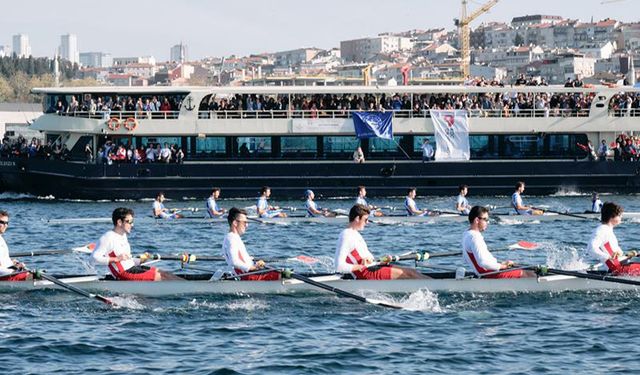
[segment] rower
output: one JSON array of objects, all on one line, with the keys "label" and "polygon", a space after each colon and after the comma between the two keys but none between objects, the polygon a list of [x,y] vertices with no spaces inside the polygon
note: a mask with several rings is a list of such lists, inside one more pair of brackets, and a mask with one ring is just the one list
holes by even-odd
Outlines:
[{"label": "rower", "polygon": [[357,197],[355,203],[355,204],[359,204],[365,207],[371,212],[373,212],[373,216],[380,217],[380,216],[384,216],[384,214],[378,207],[368,204],[366,197],[367,192],[365,186],[361,185],[357,187]]},{"label": "rower", "polygon": [[590,211],[586,211],[585,213],[600,213],[602,208],[603,204],[599,197],[599,195],[595,192],[593,193],[592,194],[592,202]]},{"label": "rower", "polygon": [[405,201],[404,205],[407,212],[407,216],[424,216],[430,213],[426,210],[418,210],[416,206],[415,200],[416,194],[416,187],[410,187],[407,192],[407,196],[405,197]]},{"label": "rower", "polygon": [[639,255],[634,251],[630,251],[624,257],[613,229],[622,222],[623,207],[611,202],[607,202],[603,204],[601,212],[601,224],[595,229],[589,242],[587,250],[591,254],[597,259],[607,265],[609,271],[616,275],[627,275],[640,276],[640,263],[628,263],[628,259]]},{"label": "rower", "polygon": [[[477,276],[487,278],[511,278],[534,277],[535,273],[533,271],[517,270],[511,270],[498,273],[493,273],[502,270],[506,270],[514,266],[514,262],[509,260],[499,263],[489,250],[484,240],[482,233],[488,228],[489,222],[489,211],[486,207],[478,206],[474,206],[470,211],[468,218],[470,225],[469,229],[464,232],[462,240],[462,252],[464,262],[472,268]],[[489,275],[483,276],[485,274]]]},{"label": "rower", "polygon": [[[234,207],[229,210],[227,218],[229,225],[229,232],[225,235],[222,247],[223,256],[226,260],[228,265],[233,269],[236,275],[257,271],[265,268],[265,263],[262,259],[254,262],[253,258],[249,255],[243,242],[241,236],[247,231],[248,221],[246,211]],[[241,276],[240,280],[261,281],[270,281],[279,280],[281,276],[280,272],[276,271],[267,271],[263,273]]]},{"label": "rower", "polygon": [[512,196],[512,206],[515,210],[518,215],[542,215],[543,211],[536,209],[534,209],[530,206],[525,206],[522,200],[521,195],[525,190],[525,182],[520,181],[515,184],[515,191]]},{"label": "rower", "polygon": [[163,203],[165,201],[165,197],[163,192],[159,192],[156,197],[153,203],[153,217],[157,219],[161,218],[164,219],[175,219],[182,218],[182,216],[174,210],[170,210],[166,208]]},{"label": "rower", "polygon": [[286,213],[282,212],[277,206],[272,206],[268,204],[268,200],[271,194],[271,189],[267,186],[263,186],[260,191],[260,195],[257,202],[257,213],[260,218],[286,217],[287,217]]},{"label": "rower", "polygon": [[221,189],[217,187],[212,189],[212,192],[206,203],[207,211],[210,218],[218,218],[222,216],[227,211],[224,209],[219,207],[216,201],[220,195]]},{"label": "rower", "polygon": [[10,259],[8,246],[3,237],[4,234],[8,228],[9,222],[9,216],[8,211],[0,210],[0,281],[23,281],[32,279],[32,274],[26,269],[24,264],[15,259]]},{"label": "rower", "polygon": [[404,268],[386,263],[382,263],[374,264],[374,257],[369,251],[365,241],[359,232],[365,228],[370,213],[369,209],[362,205],[356,204],[351,209],[349,213],[349,222],[347,228],[342,231],[339,237],[337,244],[334,262],[336,273],[351,274],[355,279],[378,280],[403,279],[418,279],[427,277],[414,269]]},{"label": "rower", "polygon": [[468,202],[466,196],[468,192],[468,186],[463,184],[459,186],[459,194],[457,198],[456,205],[456,211],[462,215],[468,215],[470,211],[471,207]]},{"label": "rower", "polygon": [[305,205],[307,213],[306,216],[309,217],[317,217],[322,216],[326,217],[331,216],[336,216],[330,212],[325,208],[318,208],[316,203],[314,200],[315,196],[313,190],[306,190],[305,193],[306,200]]},{"label": "rower", "polygon": [[161,271],[154,267],[147,267],[141,266],[142,260],[137,258],[132,258],[130,245],[127,236],[133,228],[134,218],[134,213],[132,209],[121,207],[115,209],[112,214],[113,229],[107,232],[100,237],[92,254],[93,262],[99,265],[107,265],[114,278],[118,280],[141,281],[182,280],[182,279],[168,272]]}]

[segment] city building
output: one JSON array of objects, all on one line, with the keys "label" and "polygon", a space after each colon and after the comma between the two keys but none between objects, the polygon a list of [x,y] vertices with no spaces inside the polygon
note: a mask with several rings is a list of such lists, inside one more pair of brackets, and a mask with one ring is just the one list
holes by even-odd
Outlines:
[{"label": "city building", "polygon": [[59,57],[68,61],[74,64],[80,64],[78,45],[77,40],[77,36],[74,34],[68,34],[60,36]]},{"label": "city building", "polygon": [[511,22],[511,26],[515,28],[525,28],[532,25],[537,24],[545,23],[554,24],[562,21],[564,19],[560,16],[546,15],[524,15],[526,16],[514,17]]},{"label": "city building", "polygon": [[13,36],[13,52],[19,57],[27,57],[31,56],[31,48],[28,35],[24,34],[18,34]]},{"label": "city building", "polygon": [[113,59],[112,55],[108,53],[98,52],[85,52],[79,54],[80,65],[84,67],[95,67],[102,68],[111,67],[113,64]]},{"label": "city building", "polygon": [[392,35],[381,35],[377,37],[356,39],[354,40],[341,41],[340,44],[341,55],[345,62],[365,62],[381,54],[387,54],[395,51],[410,50],[413,46],[413,42],[410,38]]},{"label": "city building", "polygon": [[278,67],[282,67],[297,66],[301,64],[309,62],[317,55],[324,50],[316,48],[299,48],[299,49],[277,52],[274,54],[275,64]]},{"label": "city building", "polygon": [[156,65],[156,59],[152,56],[144,56],[140,57],[119,57],[113,58],[113,66],[117,66],[133,64],[145,64]]},{"label": "city building", "polygon": [[11,46],[7,45],[0,45],[0,57],[7,57],[11,56],[12,53]]},{"label": "city building", "polygon": [[182,43],[181,43],[171,47],[170,52],[170,62],[183,63],[188,60],[187,55],[187,46]]}]

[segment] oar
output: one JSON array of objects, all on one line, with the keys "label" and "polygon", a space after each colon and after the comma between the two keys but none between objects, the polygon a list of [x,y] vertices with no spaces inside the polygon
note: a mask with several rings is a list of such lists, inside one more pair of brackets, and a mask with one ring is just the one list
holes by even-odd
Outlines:
[{"label": "oar", "polygon": [[[379,300],[363,297],[323,283],[314,280],[308,277],[303,276],[294,272],[287,272],[287,275],[292,278],[324,290],[330,291],[344,297],[351,298],[358,301],[372,304],[395,309],[402,309],[402,306]],[[266,268],[277,271],[281,271],[268,266],[264,268]]]},{"label": "oar", "polygon": [[113,301],[106,297],[96,294],[90,293],[84,290],[63,282],[58,279],[43,272],[38,271],[28,270],[35,278],[41,278],[49,281],[61,287],[62,288],[86,297],[96,299],[104,303],[111,305],[115,305]]},{"label": "oar", "polygon": [[24,252],[22,252],[10,253],[11,257],[16,257],[16,258],[20,257],[39,256],[54,255],[61,254],[65,254],[74,252],[74,250],[72,249],[56,249],[52,250],[36,250]]},{"label": "oar", "polygon": [[397,255],[386,255],[379,258],[378,262],[383,263],[388,263],[401,261],[406,260],[414,260],[416,261],[427,260],[430,256],[428,252],[422,252],[424,253],[416,252],[412,252],[407,254]]},{"label": "oar", "polygon": [[618,277],[614,277],[606,275],[602,275],[590,274],[581,272],[573,271],[569,271],[551,268],[539,267],[539,271],[542,276],[546,273],[561,275],[577,277],[578,278],[588,279],[618,283],[632,285],[636,286],[640,286],[640,281],[632,280]]},{"label": "oar", "polygon": [[[514,250],[518,249],[525,250],[533,250],[538,249],[539,245],[535,243],[527,241],[520,241],[509,246],[508,247],[491,250],[493,252],[500,252]],[[422,259],[425,260],[431,258],[458,256],[462,255],[462,252],[459,251],[455,252],[447,252],[431,254],[429,253],[425,253],[426,258]]]},{"label": "oar", "polygon": [[261,219],[249,217],[247,217],[247,220],[263,224],[272,225],[288,225],[288,223],[287,222],[279,221],[269,221]]},{"label": "oar", "polygon": [[433,210],[431,211],[440,214],[445,214],[460,215],[458,216],[464,215],[459,212],[448,211],[438,210]]},{"label": "oar", "polygon": [[[138,257],[145,260],[162,260],[179,261],[183,263],[188,263],[200,261],[227,261],[223,256],[209,256],[203,255],[203,256],[192,254],[171,255],[153,254],[143,254]],[[256,259],[260,259],[266,262],[293,261],[297,261],[308,264],[319,263],[319,259],[304,255],[299,255],[292,257],[265,257],[267,258],[253,257]]]},{"label": "oar", "polygon": [[538,207],[532,207],[532,209],[540,210],[544,212],[554,213],[557,214],[581,219],[586,220],[594,220],[599,221],[599,219],[591,217],[588,217],[570,213],[552,210],[540,208]]}]

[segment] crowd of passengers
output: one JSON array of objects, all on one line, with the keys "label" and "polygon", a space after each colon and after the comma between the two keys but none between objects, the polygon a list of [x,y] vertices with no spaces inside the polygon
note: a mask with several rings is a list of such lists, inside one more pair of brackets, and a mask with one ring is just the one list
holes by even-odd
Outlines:
[{"label": "crowd of passengers", "polygon": [[[161,163],[183,163],[185,155],[182,149],[175,144],[164,143],[162,146],[160,143],[149,143],[136,148],[133,144],[128,147],[122,144],[117,145],[111,141],[107,141],[98,151],[96,157],[96,161],[103,164],[124,163],[152,163],[156,162]],[[85,145],[85,156],[87,164],[93,162],[93,151],[90,144]]]},{"label": "crowd of passengers", "polygon": [[128,112],[142,114],[149,112],[170,112],[179,110],[181,103],[179,98],[168,96],[154,96],[146,97],[140,96],[136,97],[132,96],[121,96],[117,95],[111,96],[97,96],[80,101],[73,95],[68,102],[65,98],[60,98],[47,109],[46,113],[54,113],[62,115],[69,114],[74,114],[78,112],[86,112],[90,114],[118,112]]},{"label": "crowd of passengers", "polygon": [[51,142],[43,143],[43,141],[34,137],[29,141],[21,135],[14,139],[12,139],[5,135],[0,146],[0,155],[4,158],[36,158],[56,160],[68,160],[70,156],[70,150],[68,149],[66,144],[62,144],[59,142]]}]

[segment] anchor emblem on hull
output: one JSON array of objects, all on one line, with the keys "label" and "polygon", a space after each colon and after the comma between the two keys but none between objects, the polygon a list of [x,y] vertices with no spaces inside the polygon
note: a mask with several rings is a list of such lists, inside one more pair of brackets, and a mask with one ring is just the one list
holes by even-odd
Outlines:
[{"label": "anchor emblem on hull", "polygon": [[192,111],[195,107],[192,102],[192,100],[191,96],[188,96],[185,100],[186,103],[184,107],[189,111]]}]

